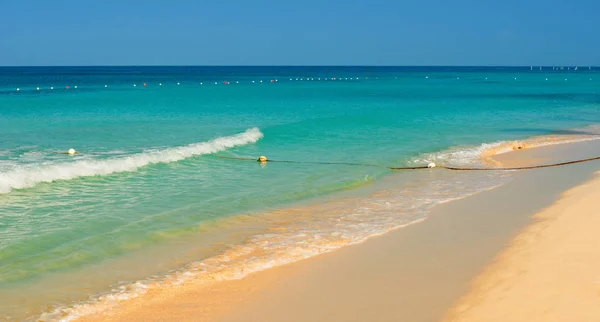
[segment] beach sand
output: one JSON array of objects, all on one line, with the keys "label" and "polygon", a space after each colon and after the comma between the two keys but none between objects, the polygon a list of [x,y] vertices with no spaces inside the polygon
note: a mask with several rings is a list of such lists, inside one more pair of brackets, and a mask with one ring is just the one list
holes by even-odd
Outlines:
[{"label": "beach sand", "polygon": [[[365,242],[295,263],[258,272],[240,280],[223,281],[207,287],[189,282],[177,288],[152,290],[144,296],[123,303],[116,309],[80,319],[87,321],[414,321],[440,321],[450,307],[454,307],[447,316],[446,320],[482,321],[493,320],[495,309],[529,314],[526,297],[535,299],[542,306],[562,301],[559,290],[572,292],[569,301],[577,299],[576,293],[589,296],[576,307],[591,309],[593,296],[600,298],[597,266],[578,272],[593,259],[598,263],[598,254],[593,254],[593,245],[600,245],[593,233],[599,226],[597,221],[585,223],[595,213],[588,207],[600,191],[600,183],[594,181],[570,191],[554,204],[564,191],[588,181],[600,165],[596,162],[521,172],[507,185],[469,197],[436,206],[427,220],[371,239]],[[515,164],[589,157],[600,145],[594,141],[515,151],[498,156],[498,162]],[[519,301],[506,299],[495,305],[494,300],[515,291],[538,293],[535,298],[532,294],[520,293]],[[570,224],[566,210],[580,217]],[[535,274],[540,269],[546,270],[545,274],[528,282]],[[543,244],[538,245],[539,237],[552,233]],[[566,301],[556,308],[565,309],[570,302]],[[563,229],[547,227],[567,224]],[[511,321],[511,317],[499,317],[503,321]],[[557,270],[543,265],[556,265]],[[521,262],[525,255],[530,261]],[[546,292],[541,286],[552,288]],[[568,284],[571,279],[579,284]],[[471,281],[483,271],[483,275]]]},{"label": "beach sand", "polygon": [[534,222],[521,232],[511,243],[474,281],[470,291],[449,311],[444,321],[545,321],[600,321],[600,210],[598,206],[600,195],[600,178],[596,178],[589,182],[563,193],[559,201],[534,216]]}]

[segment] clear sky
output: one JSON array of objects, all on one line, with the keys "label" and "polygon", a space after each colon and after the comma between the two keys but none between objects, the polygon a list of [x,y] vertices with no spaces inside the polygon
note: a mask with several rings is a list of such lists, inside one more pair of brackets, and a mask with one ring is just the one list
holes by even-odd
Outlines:
[{"label": "clear sky", "polygon": [[600,0],[499,0],[495,1],[429,0],[371,0],[367,1],[307,0],[285,1],[243,0],[0,0],[0,65],[315,65],[600,65]]}]

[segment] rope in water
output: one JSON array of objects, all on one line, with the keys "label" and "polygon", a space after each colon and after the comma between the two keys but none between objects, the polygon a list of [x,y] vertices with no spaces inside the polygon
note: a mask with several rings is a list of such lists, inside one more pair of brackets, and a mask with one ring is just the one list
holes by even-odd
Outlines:
[{"label": "rope in water", "polygon": [[596,160],[600,160],[600,156],[596,157],[578,160],[549,164],[529,166],[519,167],[497,168],[466,168],[447,166],[431,166],[429,165],[425,166],[403,167],[388,167],[379,165],[358,163],[334,162],[304,161],[278,160],[267,160],[261,161],[255,158],[244,158],[221,156],[215,156],[224,159],[247,161],[271,162],[286,163],[322,164],[323,165],[343,165],[358,166],[377,167],[386,168],[392,170],[413,170],[433,168],[441,168],[456,171],[503,171],[526,170],[541,168],[547,168],[592,161]]}]

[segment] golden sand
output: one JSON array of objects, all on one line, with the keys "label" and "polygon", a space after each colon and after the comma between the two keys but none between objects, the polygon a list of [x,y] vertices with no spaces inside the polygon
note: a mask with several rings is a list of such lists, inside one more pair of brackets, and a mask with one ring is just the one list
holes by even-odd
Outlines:
[{"label": "golden sand", "polygon": [[591,182],[567,191],[557,203],[534,216],[535,222],[529,226],[513,240],[509,247],[498,256],[473,283],[470,291],[449,312],[444,320],[465,322],[472,321],[511,321],[515,322],[522,321],[558,322],[569,321],[600,321],[600,210],[598,202],[600,195],[600,177]]}]

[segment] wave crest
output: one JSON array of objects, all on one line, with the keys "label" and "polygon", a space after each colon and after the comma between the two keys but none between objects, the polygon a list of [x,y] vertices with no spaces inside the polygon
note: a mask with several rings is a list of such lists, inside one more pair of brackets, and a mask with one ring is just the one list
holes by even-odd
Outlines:
[{"label": "wave crest", "polygon": [[264,136],[258,128],[251,128],[240,134],[224,137],[220,137],[209,141],[196,143],[190,145],[140,153],[129,156],[99,160],[82,160],[42,165],[33,165],[19,166],[6,172],[0,173],[0,194],[8,193],[15,189],[29,188],[44,182],[52,182],[58,180],[68,180],[83,177],[99,176],[122,172],[133,172],[140,168],[151,164],[177,162],[193,156],[215,153],[230,148],[256,142]]}]

